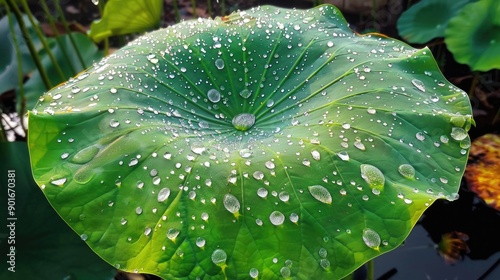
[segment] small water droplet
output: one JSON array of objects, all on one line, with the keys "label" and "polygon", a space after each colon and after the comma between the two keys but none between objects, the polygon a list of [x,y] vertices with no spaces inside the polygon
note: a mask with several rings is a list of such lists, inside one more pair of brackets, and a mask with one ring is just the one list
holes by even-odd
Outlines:
[{"label": "small water droplet", "polygon": [[239,92],[239,95],[244,98],[246,99],[250,97],[252,93],[251,91],[247,89],[243,89],[243,90]]},{"label": "small water droplet", "polygon": [[425,92],[426,91],[425,86],[423,82],[417,79],[413,79],[411,82],[416,88],[423,92]]},{"label": "small water droplet", "polygon": [[245,148],[243,150],[242,148],[239,152],[240,156],[243,158],[248,158],[252,156],[252,152],[249,149]]},{"label": "small water droplet", "polygon": [[212,262],[218,266],[224,266],[227,259],[227,255],[225,251],[221,249],[217,249],[212,253],[211,258]]},{"label": "small water droplet", "polygon": [[148,236],[151,232],[153,230],[149,227],[146,227],[144,233],[144,235]]},{"label": "small water droplet", "polygon": [[415,170],[413,166],[409,164],[403,164],[398,167],[398,172],[404,177],[409,179],[413,179],[415,175]]},{"label": "small water droplet", "polygon": [[344,151],[337,153],[337,155],[340,159],[344,161],[348,161],[350,158],[347,151]]},{"label": "small water droplet", "polygon": [[137,215],[138,215],[142,214],[143,210],[141,207],[136,207],[135,211]]},{"label": "small water droplet", "polygon": [[325,270],[329,268],[330,266],[331,265],[329,260],[325,259],[321,259],[320,261],[320,265],[324,270],[325,268]]},{"label": "small water droplet", "polygon": [[88,238],[89,237],[85,234],[81,234],[80,236],[81,240],[86,241]]},{"label": "small water droplet", "polygon": [[376,109],[375,109],[371,107],[370,106],[367,110],[368,113],[371,114],[375,114],[376,113]]},{"label": "small water droplet", "polygon": [[311,154],[313,158],[314,159],[318,161],[321,159],[321,155],[317,150],[313,150],[312,149]]},{"label": "small water droplet", "polygon": [[308,189],[312,196],[319,201],[326,204],[330,204],[332,203],[332,199],[331,195],[326,188],[320,185],[311,185],[313,186],[309,186]]},{"label": "small water droplet", "polygon": [[417,140],[422,141],[426,140],[425,139],[425,134],[422,132],[417,132],[416,135]]},{"label": "small water droplet", "polygon": [[180,231],[179,230],[174,228],[170,228],[167,232],[167,238],[175,242],[175,240],[180,233]]},{"label": "small water droplet", "polygon": [[220,101],[221,97],[221,95],[219,91],[215,89],[211,89],[207,92],[207,96],[210,101],[214,103],[216,103]]},{"label": "small water droplet", "polygon": [[297,223],[299,219],[299,215],[295,213],[291,213],[289,217],[290,221],[294,223]]},{"label": "small water droplet", "polygon": [[270,215],[269,217],[270,221],[272,224],[277,226],[283,224],[284,220],[285,220],[285,216],[279,211],[273,211]]},{"label": "small water droplet", "polygon": [[66,184],[67,179],[65,178],[61,178],[59,179],[58,179],[51,181],[51,184],[58,186],[63,186],[64,184],[65,182]]},{"label": "small water droplet", "polygon": [[221,70],[223,69],[225,65],[224,60],[223,60],[219,58],[219,60],[218,58],[215,62],[215,67],[216,65],[217,69]]},{"label": "small water droplet", "polygon": [[206,150],[205,146],[200,142],[195,142],[197,143],[193,143],[190,148],[193,153],[200,155]]},{"label": "small water droplet", "polygon": [[280,192],[278,196],[280,200],[284,202],[288,202],[288,201],[290,197],[290,196],[287,192],[283,191],[281,192]]},{"label": "small water droplet", "polygon": [[319,256],[322,258],[326,258],[328,254],[326,249],[324,248],[320,248],[318,252]]},{"label": "small water droplet", "polygon": [[331,41],[328,41],[327,44],[328,47],[333,47],[334,45],[335,44]]},{"label": "small water droplet", "polygon": [[367,149],[366,148],[364,144],[360,141],[355,141],[354,144],[354,146],[358,149],[363,151]]},{"label": "small water droplet", "polygon": [[232,125],[238,130],[242,131],[246,131],[252,127],[255,123],[255,119],[256,121],[255,115],[246,113],[242,113],[237,115],[232,119]]},{"label": "small water droplet", "polygon": [[111,128],[112,127],[115,128],[119,126],[120,125],[119,121],[112,119],[109,124]]},{"label": "small water droplet", "polygon": [[271,161],[266,161],[265,164],[266,168],[270,169],[271,170],[275,168],[275,164]]},{"label": "small water droplet", "polygon": [[253,174],[253,178],[257,180],[262,180],[264,177],[264,173],[260,171],[255,171]]},{"label": "small water droplet", "polygon": [[198,247],[200,247],[200,248],[205,246],[206,242],[204,238],[200,237],[198,237],[195,242]]},{"label": "small water droplet", "polygon": [[385,177],[381,171],[376,167],[372,165],[368,164],[361,164],[360,167],[361,173],[361,177],[369,184],[371,188],[377,188],[381,190],[384,188],[385,181]]},{"label": "small water droplet", "polygon": [[168,188],[162,188],[158,193],[158,194],[157,198],[158,202],[164,202],[170,195],[170,189]]},{"label": "small water droplet", "polygon": [[373,249],[378,250],[381,243],[381,239],[378,233],[372,229],[368,228],[365,228],[363,231],[362,238],[365,244],[369,247]]},{"label": "small water droplet", "polygon": [[287,278],[290,277],[291,273],[291,272],[290,268],[285,266],[286,267],[282,267],[280,270],[280,273],[283,278]]},{"label": "small water droplet", "polygon": [[229,212],[234,214],[238,213],[238,212],[240,208],[240,203],[236,197],[234,195],[230,194],[226,194],[224,197],[223,202],[224,206]]},{"label": "small water droplet", "polygon": [[250,277],[254,279],[258,277],[259,273],[259,271],[255,268],[251,268],[249,272]]}]

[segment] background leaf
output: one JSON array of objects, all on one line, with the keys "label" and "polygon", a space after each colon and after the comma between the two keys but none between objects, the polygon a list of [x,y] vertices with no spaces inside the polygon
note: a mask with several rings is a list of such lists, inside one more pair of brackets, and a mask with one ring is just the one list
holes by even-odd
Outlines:
[{"label": "background leaf", "polygon": [[[1,200],[3,205],[7,206],[7,170],[15,170],[15,219],[15,245],[7,242],[10,232],[6,226],[2,227],[0,233],[0,250],[6,254],[10,252],[10,246],[15,246],[15,273],[6,269],[11,266],[4,260],[0,265],[0,278],[6,279],[112,279],[117,271],[100,259],[59,217],[46,200],[33,180],[31,174],[28,151],[25,143],[21,142],[5,143],[0,143],[0,151],[4,158],[0,165],[0,169],[4,176],[1,185]],[[2,213],[2,221],[7,221],[7,208]]]},{"label": "background leaf", "polygon": [[467,157],[469,140],[467,133],[472,121],[470,104],[466,94],[445,80],[428,49],[416,50],[396,40],[372,36],[358,36],[350,30],[340,12],[333,6],[326,5],[308,10],[286,10],[268,6],[233,14],[225,19],[188,21],[143,36],[74,79],[48,92],[29,115],[29,143],[35,179],[58,212],[88,243],[100,256],[121,269],[155,274],[165,278],[235,279],[240,278],[341,278],[371,259],[398,246],[406,237],[424,210],[438,198],[455,199]]},{"label": "background leaf", "polygon": [[400,35],[408,42],[422,44],[439,37],[444,37],[445,30],[451,18],[458,14],[464,6],[471,2],[475,2],[475,0],[423,0],[413,5],[400,16],[397,23],[397,27]]},{"label": "background leaf", "polygon": [[463,8],[457,16],[451,19],[445,33],[445,43],[457,62],[467,64],[475,71],[487,71],[493,69],[500,69],[500,56],[497,55],[500,53],[500,33],[498,28],[500,25],[500,2],[492,0],[483,0],[478,2],[469,4]]},{"label": "background leaf", "polygon": [[117,35],[121,35],[139,32],[143,32],[154,28],[158,26],[161,18],[163,5],[163,1],[159,0],[111,0],[106,2],[103,14],[101,19],[92,23],[89,33],[89,35],[94,41],[99,42],[108,37]]}]

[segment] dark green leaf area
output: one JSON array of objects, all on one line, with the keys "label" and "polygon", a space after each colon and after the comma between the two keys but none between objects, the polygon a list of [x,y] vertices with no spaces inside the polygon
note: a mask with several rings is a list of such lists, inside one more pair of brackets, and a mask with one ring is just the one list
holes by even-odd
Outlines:
[{"label": "dark green leaf area", "polygon": [[396,40],[353,34],[336,8],[327,5],[304,11],[263,7],[231,15],[228,19],[187,21],[172,27],[145,35],[72,80],[48,92],[30,115],[30,146],[35,178],[59,213],[100,256],[120,269],[156,274],[168,279],[218,279],[341,278],[372,258],[400,245],[424,210],[437,198],[455,199],[467,156],[469,141],[467,132],[472,122],[470,106],[466,95],[443,78],[428,50],[416,50]]}]

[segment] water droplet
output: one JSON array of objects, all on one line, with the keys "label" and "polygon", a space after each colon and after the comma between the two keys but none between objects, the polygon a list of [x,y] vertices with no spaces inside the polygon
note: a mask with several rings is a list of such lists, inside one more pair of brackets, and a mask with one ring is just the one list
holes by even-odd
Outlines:
[{"label": "water droplet", "polygon": [[51,184],[58,186],[60,186],[60,187],[64,185],[65,182],[66,184],[67,179],[65,178],[62,178],[58,179],[51,181]]},{"label": "water droplet", "polygon": [[80,164],[84,164],[90,161],[96,156],[100,149],[95,146],[90,146],[83,149],[78,152],[72,157],[70,161],[73,163]]},{"label": "water droplet", "polygon": [[375,109],[371,107],[370,106],[367,110],[368,113],[371,114],[375,114],[376,113],[376,109]]},{"label": "water droplet", "polygon": [[89,237],[85,234],[81,234],[80,236],[81,240],[86,241],[88,238]]},{"label": "water droplet", "polygon": [[174,228],[170,228],[167,232],[167,238],[173,241],[175,241],[175,240],[180,233],[180,231],[179,230]]},{"label": "water droplet", "polygon": [[330,265],[331,265],[329,260],[325,259],[321,259],[320,262],[319,261],[321,267],[326,270],[326,269],[330,267]]},{"label": "water droplet", "polygon": [[342,124],[342,128],[347,129],[348,129],[352,126],[351,125],[347,123],[343,123],[345,124]]},{"label": "water droplet", "polygon": [[369,247],[373,249],[378,250],[381,243],[381,239],[378,233],[375,231],[369,228],[365,228],[363,231],[362,238],[365,244]]},{"label": "water droplet", "polygon": [[320,248],[318,252],[319,256],[322,258],[326,258],[328,254],[326,249],[324,248]]},{"label": "water droplet", "polygon": [[227,255],[225,251],[221,249],[217,249],[212,253],[211,258],[212,262],[218,266],[224,266],[227,259]]},{"label": "water droplet", "polygon": [[71,92],[74,94],[78,94],[76,93],[80,92],[80,88],[77,86],[73,86],[71,90]]},{"label": "water droplet", "polygon": [[262,180],[264,177],[264,173],[260,171],[255,171],[253,174],[254,179],[258,180]]},{"label": "water droplet", "polygon": [[326,188],[320,185],[311,185],[313,186],[309,186],[308,189],[312,196],[319,201],[326,204],[330,204],[332,203],[332,199],[331,195]]},{"label": "water droplet", "polygon": [[226,194],[224,197],[223,202],[224,206],[229,212],[234,214],[238,213],[238,212],[240,208],[240,203],[236,197],[234,195],[230,194]]},{"label": "water droplet", "polygon": [[277,226],[283,224],[284,220],[285,220],[285,216],[281,212],[277,211],[273,211],[270,215],[269,217],[270,221],[272,224]]},{"label": "water droplet", "polygon": [[144,235],[148,236],[151,232],[153,230],[149,227],[146,227],[144,233]]},{"label": "water droplet", "polygon": [[246,113],[242,113],[237,115],[232,119],[232,123],[234,127],[238,130],[243,131],[245,131],[251,128],[255,123],[255,115]]},{"label": "water droplet", "polygon": [[112,127],[115,128],[119,126],[120,125],[119,121],[118,121],[114,119],[112,119],[109,124],[111,128]]},{"label": "water droplet", "polygon": [[291,271],[289,267],[283,267],[280,269],[280,273],[283,278],[285,278],[290,277],[291,273]]},{"label": "water droplet", "polygon": [[265,164],[266,168],[270,169],[271,170],[275,168],[275,164],[271,161],[266,161]]},{"label": "water droplet", "polygon": [[366,150],[366,148],[364,144],[360,141],[355,141],[354,144],[355,147],[360,150],[364,150],[362,151]]},{"label": "water droplet", "polygon": [[217,69],[221,70],[223,69],[225,65],[224,60],[223,60],[219,58],[219,60],[218,58],[215,62],[215,67],[216,65]]},{"label": "water droplet", "polygon": [[258,277],[259,273],[259,271],[255,268],[251,268],[249,273],[250,277],[255,279],[256,278]]},{"label": "water droplet", "polygon": [[425,140],[425,134],[422,132],[417,132],[416,135],[417,140],[421,141]]},{"label": "water droplet", "polygon": [[137,215],[138,215],[142,214],[143,210],[141,207],[136,207],[135,211]]},{"label": "water droplet", "polygon": [[413,166],[409,164],[403,164],[398,167],[398,172],[404,177],[409,179],[413,179],[415,175],[415,170]]},{"label": "water droplet", "polygon": [[270,108],[271,107],[274,105],[274,100],[273,99],[269,99],[266,103],[266,107]]},{"label": "water droplet", "polygon": [[117,93],[117,89],[113,87],[112,88],[111,87],[109,91],[111,91],[109,92],[113,94]]},{"label": "water droplet", "polygon": [[466,131],[462,128],[457,127],[453,127],[451,132],[450,135],[453,139],[459,141],[464,139],[468,136]]},{"label": "water droplet", "polygon": [[328,41],[327,44],[328,47],[333,47],[334,45],[335,44],[331,41]]},{"label": "water droplet", "polygon": [[211,89],[207,92],[207,96],[210,101],[214,103],[220,102],[221,96],[220,92],[215,89]]},{"label": "water droplet", "polygon": [[445,144],[449,142],[449,138],[445,135],[441,135],[443,136],[440,136],[440,141],[444,144]]},{"label": "water droplet", "polygon": [[129,163],[128,166],[134,166],[138,164],[138,159],[136,158],[132,158]]},{"label": "water droplet", "polygon": [[284,202],[288,202],[288,201],[290,197],[290,196],[287,192],[283,191],[281,192],[280,192],[278,196],[280,200]]},{"label": "water droplet", "polygon": [[246,98],[250,97],[252,93],[251,91],[247,89],[243,89],[243,90],[239,92],[239,95],[244,98],[246,99]]},{"label": "water droplet", "polygon": [[417,79],[413,79],[411,82],[416,88],[423,92],[425,92],[425,86],[423,82]]},{"label": "water droplet", "polygon": [[259,188],[257,191],[258,196],[262,198],[265,198],[268,194],[268,190],[264,188]]},{"label": "water droplet", "polygon": [[248,158],[252,156],[252,152],[249,149],[245,148],[246,149],[241,149],[239,152],[240,156],[243,158]]},{"label": "water droplet", "polygon": [[344,161],[348,161],[350,158],[347,151],[344,151],[337,153],[337,155],[340,159]]},{"label": "water droplet", "polygon": [[291,213],[289,217],[290,221],[294,223],[297,223],[299,219],[299,215],[295,213]]},{"label": "water droplet", "polygon": [[205,146],[200,142],[195,142],[197,143],[193,143],[190,148],[193,153],[200,155],[206,150]]},{"label": "water droplet", "polygon": [[321,155],[317,150],[313,150],[312,149],[311,154],[313,158],[314,159],[318,161],[321,159]]},{"label": "water droplet", "polygon": [[149,54],[147,57],[147,58],[150,62],[154,64],[158,63],[159,60],[157,59],[155,54]]},{"label": "water droplet", "polygon": [[158,192],[158,196],[157,198],[158,202],[164,202],[167,198],[168,200],[168,198],[170,194],[170,189],[168,188],[163,188]]},{"label": "water droplet", "polygon": [[376,167],[372,165],[366,164],[361,164],[360,168],[361,170],[361,177],[369,184],[371,188],[377,188],[381,190],[384,188],[385,180],[385,178],[382,172]]},{"label": "water droplet", "polygon": [[206,242],[204,238],[200,237],[198,237],[195,242],[198,247],[200,247],[200,248],[205,246]]}]

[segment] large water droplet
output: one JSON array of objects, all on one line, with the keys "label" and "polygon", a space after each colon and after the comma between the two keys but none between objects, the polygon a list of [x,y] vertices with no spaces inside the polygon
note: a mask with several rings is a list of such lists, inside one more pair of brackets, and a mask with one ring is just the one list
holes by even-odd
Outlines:
[{"label": "large water droplet", "polygon": [[179,230],[174,228],[170,228],[167,232],[167,238],[168,238],[173,241],[175,241],[175,240],[180,233],[180,231]]},{"label": "large water droplet", "polygon": [[457,127],[453,127],[451,132],[450,135],[453,139],[459,141],[465,139],[467,136],[467,132],[462,128]]},{"label": "large water droplet", "polygon": [[100,149],[95,146],[90,146],[88,147],[83,149],[78,152],[72,157],[70,161],[73,163],[80,164],[84,164],[90,161],[96,156]]},{"label": "large water droplet", "polygon": [[361,164],[360,168],[361,170],[361,177],[369,184],[371,188],[376,188],[380,190],[382,190],[384,187],[385,182],[385,178],[382,172],[376,167],[372,165],[368,164]]},{"label": "large water droplet", "polygon": [[234,127],[238,130],[243,131],[245,131],[251,128],[255,123],[255,115],[246,113],[242,113],[237,115],[232,119],[232,123]]},{"label": "large water droplet", "polygon": [[220,92],[215,89],[211,89],[207,92],[207,96],[210,101],[214,103],[220,102],[221,96]]},{"label": "large water droplet", "polygon": [[365,244],[369,247],[373,249],[378,250],[381,243],[381,239],[378,233],[372,229],[368,228],[365,228],[363,231],[362,238]]},{"label": "large water droplet", "polygon": [[398,172],[404,177],[409,179],[413,179],[415,175],[415,170],[413,166],[409,164],[403,164],[398,167]]},{"label": "large water droplet", "polygon": [[309,186],[308,189],[312,196],[319,201],[326,204],[330,204],[332,203],[332,199],[331,195],[326,188],[320,185],[311,185],[313,186]]},{"label": "large water droplet", "polygon": [[168,198],[170,194],[170,189],[168,188],[165,188],[161,189],[158,193],[158,194],[157,198],[158,202],[164,202],[167,198],[168,200]]},{"label": "large water droplet", "polygon": [[273,211],[270,215],[269,217],[270,221],[273,225],[280,225],[284,223],[285,218],[284,214],[278,211]]},{"label": "large water droplet", "polygon": [[254,268],[251,268],[249,274],[251,278],[255,278],[254,279],[258,277],[259,273],[258,269]]},{"label": "large water droplet", "polygon": [[217,249],[212,253],[211,258],[212,262],[218,266],[224,266],[227,259],[227,255],[225,251],[221,249]]},{"label": "large water droplet", "polygon": [[240,207],[240,203],[236,197],[234,195],[230,194],[226,194],[224,197],[223,202],[224,206],[229,212],[234,214],[239,212]]}]

